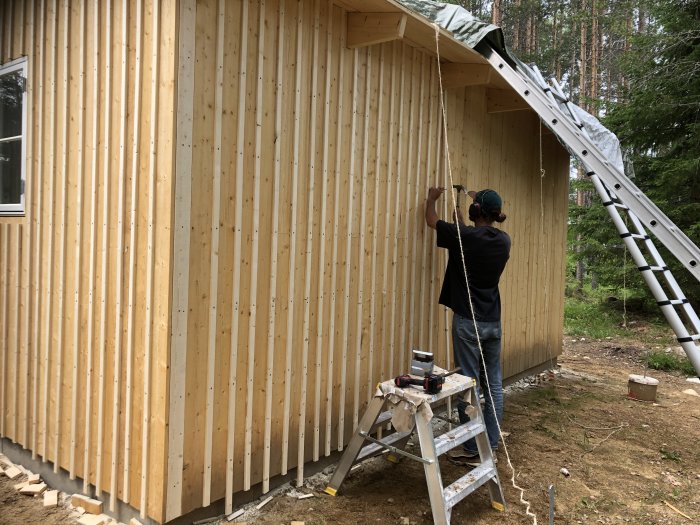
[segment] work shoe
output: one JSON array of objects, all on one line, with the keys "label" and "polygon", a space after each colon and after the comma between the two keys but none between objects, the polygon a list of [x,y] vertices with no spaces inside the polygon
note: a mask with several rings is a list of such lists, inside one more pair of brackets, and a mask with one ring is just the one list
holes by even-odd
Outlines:
[{"label": "work shoe", "polygon": [[[462,446],[448,451],[447,455],[448,459],[455,464],[463,466],[478,467],[481,463],[481,459],[478,452],[472,452],[464,450]],[[492,455],[493,463],[497,464],[498,461],[496,455],[496,451],[492,449]]]}]

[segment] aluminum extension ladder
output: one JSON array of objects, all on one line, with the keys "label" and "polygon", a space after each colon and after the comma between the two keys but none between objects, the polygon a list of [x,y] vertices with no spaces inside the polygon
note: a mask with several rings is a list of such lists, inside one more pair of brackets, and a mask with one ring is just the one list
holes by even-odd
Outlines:
[{"label": "aluminum extension ladder", "polygon": [[[647,231],[652,232],[696,279],[700,280],[700,250],[660,209],[615,166],[607,160],[605,156],[591,140],[568,99],[555,81],[549,87],[536,68],[531,72],[534,79],[517,69],[512,68],[495,50],[489,48],[482,52],[497,72],[512,88],[516,90],[552,131],[586,167],[586,172],[607,209],[630,254],[689,359],[700,377],[700,320],[660,255]],[[632,232],[623,217],[627,216]],[[663,276],[663,282],[658,279],[659,274]]]},{"label": "aluminum extension ladder", "polygon": [[[378,385],[377,393],[370,403],[333,474],[325,491],[334,497],[352,467],[368,459],[389,451],[388,459],[395,462],[402,456],[423,463],[434,523],[438,525],[449,525],[452,508],[482,485],[486,484],[489,491],[492,508],[501,511],[505,510],[505,502],[496,467],[488,439],[474,379],[455,374],[445,378],[445,383],[441,392],[433,395],[425,393],[421,387],[400,388],[395,386],[393,380],[386,381]],[[471,439],[476,438],[481,464],[448,486],[444,488],[440,471],[439,456]],[[465,395],[470,405],[468,411],[471,421],[435,437],[431,423],[432,411],[431,406],[439,403],[454,395]],[[394,406],[394,411],[405,411],[412,408],[407,419],[409,430],[403,432],[399,430],[380,439],[373,438],[371,434],[392,417],[392,410],[383,411],[387,404]],[[405,451],[406,444],[415,430],[419,436],[420,456]]]}]

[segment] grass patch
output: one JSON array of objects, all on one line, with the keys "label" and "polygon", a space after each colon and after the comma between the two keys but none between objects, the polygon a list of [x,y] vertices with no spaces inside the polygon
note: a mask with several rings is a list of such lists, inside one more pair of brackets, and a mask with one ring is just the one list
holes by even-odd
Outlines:
[{"label": "grass patch", "polygon": [[663,460],[669,460],[673,461],[680,462],[681,458],[679,453],[661,448],[660,451]]},{"label": "grass patch", "polygon": [[687,358],[669,352],[661,351],[652,351],[645,355],[645,362],[648,367],[652,369],[666,371],[678,371],[686,375],[693,376],[697,374],[693,366]]}]

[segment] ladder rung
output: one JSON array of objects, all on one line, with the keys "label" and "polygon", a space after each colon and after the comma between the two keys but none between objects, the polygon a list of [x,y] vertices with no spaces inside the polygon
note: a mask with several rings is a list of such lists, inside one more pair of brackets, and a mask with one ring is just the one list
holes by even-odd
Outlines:
[{"label": "ladder rung", "polygon": [[443,495],[446,507],[450,509],[489,480],[497,477],[495,466],[492,461],[486,461],[476,468],[472,470],[444,489]]},{"label": "ladder rung", "polygon": [[687,337],[677,338],[677,341],[680,343],[696,341],[700,341],[700,334],[696,334]]},{"label": "ladder rung", "polygon": [[441,435],[435,439],[436,454],[439,456],[456,447],[464,443],[478,434],[485,431],[485,425],[480,421],[476,420],[472,420],[453,429]]},{"label": "ladder rung", "polygon": [[[373,443],[362,448],[355,462],[358,463],[385,450],[386,449],[379,444]],[[410,435],[413,430],[406,432],[395,432],[379,440],[383,445],[391,445]]]},{"label": "ladder rung", "polygon": [[627,233],[621,233],[619,237],[624,238],[630,237],[634,239],[641,240],[648,240],[651,238],[647,235],[640,234],[636,234],[629,232],[625,232]]},{"label": "ladder rung", "polygon": [[372,426],[372,428],[374,428],[383,424],[390,420],[392,417],[392,412],[389,410],[386,411],[381,413],[377,418],[377,419]]},{"label": "ladder rung", "polygon": [[673,300],[659,301],[657,302],[658,306],[662,307],[663,306],[674,305],[679,305],[688,304],[689,300],[684,298],[684,299]]},{"label": "ladder rung", "polygon": [[667,271],[669,267],[665,266],[640,266],[642,267],[638,267],[638,270],[642,272],[645,271],[651,271],[658,272]]}]

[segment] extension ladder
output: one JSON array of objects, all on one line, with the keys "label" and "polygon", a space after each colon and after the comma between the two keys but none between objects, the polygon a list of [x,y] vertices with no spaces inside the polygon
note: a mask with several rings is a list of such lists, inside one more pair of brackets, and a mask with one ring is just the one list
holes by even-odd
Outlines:
[{"label": "extension ladder", "polygon": [[[654,234],[696,279],[700,280],[700,250],[658,207],[617,168],[610,162],[590,138],[572,105],[555,80],[550,87],[536,68],[531,69],[523,64],[517,69],[512,68],[492,47],[481,51],[497,72],[511,87],[515,89],[559,139],[584,165],[588,176],[599,194],[626,246],[681,345],[700,377],[700,320],[665,263],[647,232],[647,228]],[[656,275],[664,276],[665,287]],[[632,231],[628,228],[627,221],[631,225]]]},{"label": "extension ladder", "polygon": [[[376,393],[363,416],[325,490],[327,494],[334,496],[353,466],[389,450],[388,459],[395,462],[398,455],[423,463],[435,525],[449,525],[452,508],[482,485],[486,484],[490,495],[492,507],[503,512],[505,508],[505,502],[496,467],[488,439],[474,379],[455,374],[446,378],[441,392],[431,395],[423,391],[422,387],[398,388],[391,379],[379,384]],[[438,457],[472,438],[476,438],[481,464],[448,486],[443,487]],[[431,424],[432,406],[454,395],[465,395],[469,405],[468,413],[470,421],[436,437]],[[372,437],[373,430],[388,421],[393,414],[396,431],[380,439]],[[415,430],[417,434],[420,446],[420,456],[404,451],[405,446]],[[383,411],[386,404],[392,406],[391,410]],[[445,372],[435,366],[437,373]]]}]

